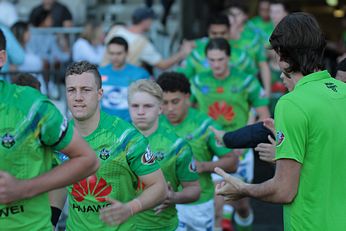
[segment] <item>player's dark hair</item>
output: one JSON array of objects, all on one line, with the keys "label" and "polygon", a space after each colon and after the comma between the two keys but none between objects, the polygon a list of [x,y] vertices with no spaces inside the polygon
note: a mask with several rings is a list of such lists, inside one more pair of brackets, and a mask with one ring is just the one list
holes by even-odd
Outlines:
[{"label": "player's dark hair", "polygon": [[231,54],[231,47],[229,43],[226,39],[222,38],[213,38],[215,39],[210,39],[205,49],[205,53],[207,56],[207,52],[210,50],[219,50],[224,51],[227,56],[230,56]]},{"label": "player's dark hair", "polygon": [[73,75],[80,75],[83,73],[90,73],[94,75],[96,84],[99,90],[102,86],[101,76],[96,65],[90,63],[86,61],[82,61],[80,62],[75,62],[68,66],[66,71],[65,78],[68,76]]},{"label": "player's dark hair", "polygon": [[35,78],[32,74],[26,73],[20,73],[12,77],[12,83],[21,86],[29,86],[38,90],[40,90],[41,84],[36,77]]},{"label": "player's dark hair", "polygon": [[303,74],[304,76],[324,68],[323,61],[323,55],[326,45],[325,38],[315,18],[309,14],[301,12],[293,13],[283,18],[274,30],[270,38],[271,48],[280,56],[280,60],[288,63],[289,67],[284,70],[286,73],[299,72]]},{"label": "player's dark hair", "polygon": [[6,39],[4,35],[2,30],[0,28],[0,52],[2,50],[6,50]]},{"label": "player's dark hair", "polygon": [[230,25],[231,27],[229,20],[227,16],[223,14],[217,14],[210,16],[210,17],[208,21],[207,27],[210,28],[211,25],[224,25],[228,27],[226,28],[230,28]]},{"label": "player's dark hair", "polygon": [[127,41],[123,38],[119,36],[116,36],[112,38],[107,44],[107,46],[111,45],[112,44],[116,44],[124,47],[125,51],[128,52],[128,45]]},{"label": "player's dark hair", "polygon": [[158,85],[162,88],[163,92],[181,92],[185,94],[189,94],[191,93],[189,80],[186,78],[184,74],[176,72],[164,72],[158,77],[157,81]]}]

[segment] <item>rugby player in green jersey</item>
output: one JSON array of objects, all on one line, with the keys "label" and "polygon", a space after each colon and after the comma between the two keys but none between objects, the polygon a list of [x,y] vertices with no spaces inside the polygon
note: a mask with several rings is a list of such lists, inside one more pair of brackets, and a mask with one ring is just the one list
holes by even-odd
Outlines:
[{"label": "rugby player in green jersey", "polygon": [[261,34],[256,31],[246,23],[247,19],[248,7],[242,2],[238,1],[231,5],[231,6],[227,11],[229,18],[231,26],[231,44],[232,48],[245,49],[251,55],[254,60],[259,71],[260,76],[267,96],[270,96],[271,92],[271,75],[269,67],[267,60],[267,54],[264,46],[264,42],[262,38]]},{"label": "rugby player in green jersey", "polygon": [[[0,150],[0,229],[13,231],[24,230],[52,230],[51,217],[47,191],[73,183],[95,172],[99,166],[94,153],[83,139],[79,137],[73,126],[69,126],[57,108],[44,96],[35,89],[28,87],[17,86],[0,80],[0,137],[1,141]],[[51,170],[52,154],[54,150],[61,150],[71,159],[64,164]],[[6,61],[6,40],[0,29],[0,68]]]},{"label": "rugby player in green jersey", "polygon": [[[210,18],[208,24],[208,37],[201,38],[194,41],[193,40],[195,47],[186,59],[184,65],[176,70],[183,73],[184,73],[187,78],[190,79],[194,77],[195,75],[205,71],[210,70],[209,64],[205,54],[205,48],[210,39],[217,38],[224,38],[229,41],[230,37],[230,24],[227,15],[218,14],[220,15],[215,15]],[[255,63],[253,59],[246,51],[241,49],[236,48],[232,50],[232,56],[230,56],[229,63],[231,66],[249,74],[255,75],[258,71]]]},{"label": "rugby player in green jersey", "polygon": [[[190,204],[177,205],[179,222],[178,230],[213,230],[214,226],[214,191],[211,187],[214,185],[210,175],[213,171],[213,166],[224,166],[228,172],[235,172],[237,167],[238,159],[230,150],[223,147],[217,142],[213,133],[208,128],[210,125],[219,127],[213,120],[204,113],[190,107],[190,84],[188,80],[183,74],[174,72],[167,72],[160,75],[157,81],[163,91],[163,103],[162,107],[164,116],[161,121],[174,129],[175,133],[179,136],[186,139],[192,148],[193,156],[196,161],[196,167],[199,174],[199,179],[201,190],[201,195],[198,201]],[[214,156],[218,156],[220,160],[213,162],[212,160]]]},{"label": "rugby player in green jersey", "polygon": [[322,231],[327,230],[340,231],[345,229],[346,225],[345,215],[346,211],[345,183],[346,173],[345,165],[346,159],[345,139],[346,122],[345,118],[346,108],[346,86],[343,82],[333,79],[323,66],[323,55],[326,45],[326,40],[315,18],[309,14],[298,12],[284,17],[274,30],[270,38],[271,46],[277,54],[280,68],[283,73],[281,77],[284,83],[290,92],[279,99],[275,111],[276,147],[276,171],[273,178],[259,184],[246,184],[233,177],[226,174],[220,169],[216,169],[217,173],[223,176],[225,181],[216,187],[217,194],[225,196],[227,200],[235,200],[248,196],[269,202],[284,204],[284,230]]},{"label": "rugby player in green jersey", "polygon": [[[175,204],[191,203],[199,199],[200,193],[200,188],[198,180],[198,175],[192,161],[192,155],[191,148],[185,140],[175,135],[174,131],[166,127],[159,123],[159,117],[162,111],[161,107],[163,94],[159,85],[151,80],[138,80],[129,86],[128,102],[131,118],[136,128],[148,139],[150,148],[156,160],[159,164],[168,184],[168,193],[165,201],[154,209],[149,210],[139,213],[137,217],[137,230],[144,230],[171,231],[176,230],[178,223],[177,212],[175,208]],[[177,189],[181,186],[182,190]]]},{"label": "rugby player in green jersey", "polygon": [[[227,60],[228,60],[231,52],[230,46],[227,40],[220,38],[209,40],[206,49],[206,54],[211,67],[211,71],[200,73],[191,80],[191,88],[193,101],[197,102],[197,108],[210,116],[220,124],[227,131],[233,131],[248,124],[250,110],[252,106],[261,120],[269,117],[269,112],[267,107],[268,101],[260,84],[257,79],[251,75],[247,75],[235,69],[229,67]],[[248,198],[244,199],[234,204],[236,212],[235,219],[236,224],[243,227],[248,226],[252,223],[253,217]],[[251,182],[253,177],[253,166],[254,162],[252,150],[244,151],[241,156],[240,163],[237,173],[241,178],[247,182]]]},{"label": "rugby player in green jersey", "polygon": [[[66,72],[66,93],[68,105],[73,117],[71,123],[75,125],[79,133],[95,151],[100,162],[100,167],[96,174],[68,187],[69,211],[66,230],[136,230],[136,213],[154,207],[163,201],[166,195],[166,185],[163,175],[148,146],[147,139],[140,134],[133,126],[117,117],[106,114],[100,110],[100,101],[102,96],[101,77],[95,65],[84,61],[70,65]],[[140,181],[145,185],[142,193],[137,197],[137,188]],[[63,162],[64,156],[60,152],[58,159]]]}]

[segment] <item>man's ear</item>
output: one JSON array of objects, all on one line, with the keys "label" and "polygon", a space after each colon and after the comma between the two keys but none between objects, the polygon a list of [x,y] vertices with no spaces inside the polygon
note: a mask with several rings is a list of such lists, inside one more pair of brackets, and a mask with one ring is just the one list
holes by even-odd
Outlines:
[{"label": "man's ear", "polygon": [[0,69],[3,67],[6,62],[7,58],[6,51],[5,50],[1,50],[0,53]]}]

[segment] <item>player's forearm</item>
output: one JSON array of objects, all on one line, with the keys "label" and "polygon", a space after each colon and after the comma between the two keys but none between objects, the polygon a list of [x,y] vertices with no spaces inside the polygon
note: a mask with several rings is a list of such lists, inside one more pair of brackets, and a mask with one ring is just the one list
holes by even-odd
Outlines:
[{"label": "player's forearm", "polygon": [[291,189],[286,190],[286,187],[281,187],[279,183],[273,178],[260,184],[245,184],[243,189],[242,190],[245,196],[251,197],[267,202],[284,204],[291,203],[295,196],[295,193],[290,190]]},{"label": "player's forearm", "polygon": [[204,172],[213,173],[215,168],[218,167],[224,169],[224,171],[231,173],[236,171],[237,170],[238,158],[234,155],[230,153],[216,161],[204,162],[200,162],[199,164],[200,168],[199,170],[197,165],[197,171],[200,172]]},{"label": "player's forearm", "polygon": [[260,73],[263,85],[268,97],[270,96],[271,92],[271,75],[269,66],[267,62],[261,62],[260,64],[259,62],[260,72]]},{"label": "player's forearm", "polygon": [[22,189],[25,194],[25,198],[32,197],[41,193],[64,187],[80,180],[96,172],[98,168],[99,164],[95,154],[90,149],[91,153],[86,155],[75,157],[65,162],[65,163],[54,168],[50,171],[44,174],[32,179],[22,181]]},{"label": "player's forearm", "polygon": [[[134,208],[133,212],[134,214],[138,212],[142,211],[155,207],[155,206],[160,204],[165,200],[167,193],[167,185],[165,181],[164,182],[164,177],[161,171],[162,170],[158,170],[156,174],[156,178],[155,183],[152,184],[145,187],[145,188],[139,197],[129,202],[128,203],[131,208]],[[143,183],[146,185],[144,181]]]},{"label": "player's forearm", "polygon": [[200,187],[201,186],[198,185],[194,186],[184,187],[182,191],[174,193],[174,198],[172,198],[172,203],[175,204],[184,204],[193,202],[199,199],[200,195]]}]

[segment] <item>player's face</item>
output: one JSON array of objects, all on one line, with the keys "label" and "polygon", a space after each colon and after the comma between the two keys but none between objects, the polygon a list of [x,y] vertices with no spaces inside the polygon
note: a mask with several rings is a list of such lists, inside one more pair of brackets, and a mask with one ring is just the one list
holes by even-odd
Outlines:
[{"label": "player's face", "polygon": [[190,94],[186,94],[181,92],[164,92],[163,97],[163,106],[162,104],[163,113],[172,124],[177,124],[181,123],[186,116],[190,105],[189,98],[190,98]]},{"label": "player's face", "polygon": [[243,11],[238,8],[234,7],[233,7],[229,9],[229,14],[228,14],[231,26],[237,27],[241,27],[245,22],[247,20],[247,16]]},{"label": "player's face", "polygon": [[100,110],[99,107],[99,103],[101,99],[102,95],[102,89],[98,89],[94,75],[91,73],[86,73],[86,72],[79,75],[71,75],[66,77],[66,92],[68,107],[72,114],[73,118],[80,121],[84,121],[92,117],[96,112]]},{"label": "player's face", "polygon": [[258,12],[260,16],[261,17],[265,20],[270,20],[270,2],[268,1],[261,1],[259,4]]},{"label": "player's face", "polygon": [[219,76],[224,77],[225,74],[228,73],[228,68],[229,58],[224,51],[216,49],[211,49],[213,50],[208,50],[207,53],[208,62],[212,70],[214,76],[219,77]]},{"label": "player's face", "polygon": [[210,39],[219,38],[223,38],[227,40],[229,40],[229,37],[230,33],[229,28],[225,25],[212,24],[209,26],[208,35]]},{"label": "player's face", "polygon": [[158,118],[161,113],[161,104],[159,100],[155,97],[146,92],[136,92],[130,96],[129,101],[129,110],[131,118],[136,127],[141,131],[145,131],[151,129],[158,120]]},{"label": "player's face", "polygon": [[287,14],[287,12],[285,10],[283,5],[281,4],[271,4],[270,7],[270,17],[274,24],[275,27]]},{"label": "player's face", "polygon": [[110,61],[115,68],[121,68],[125,64],[127,56],[127,52],[125,50],[124,46],[117,44],[111,44],[109,45],[108,45],[107,49],[110,60]]},{"label": "player's face", "polygon": [[338,70],[336,74],[336,79],[337,79],[344,82],[345,84],[346,82],[346,71],[342,71]]}]

